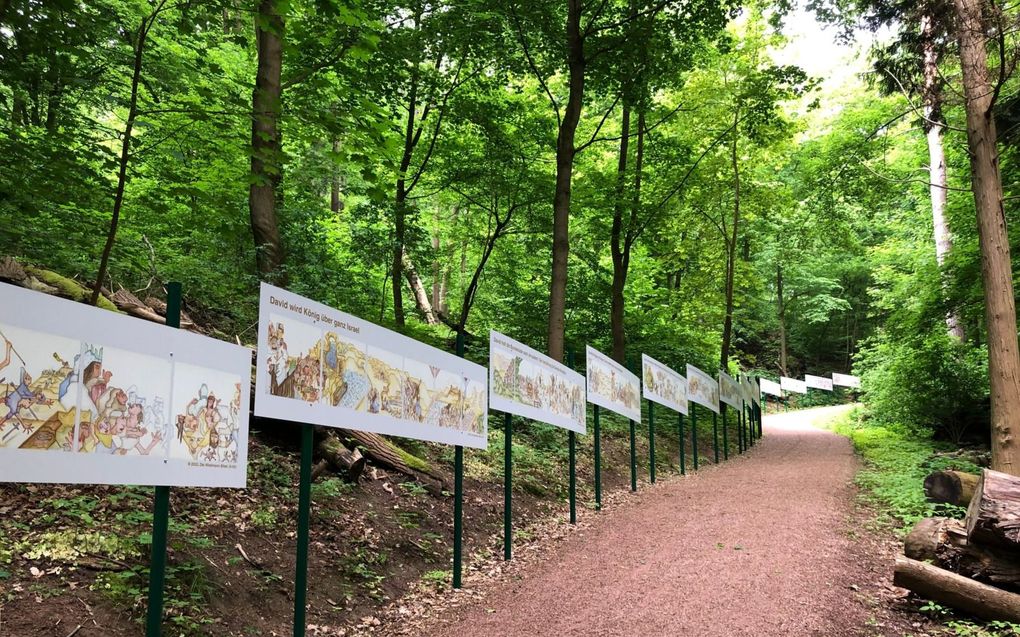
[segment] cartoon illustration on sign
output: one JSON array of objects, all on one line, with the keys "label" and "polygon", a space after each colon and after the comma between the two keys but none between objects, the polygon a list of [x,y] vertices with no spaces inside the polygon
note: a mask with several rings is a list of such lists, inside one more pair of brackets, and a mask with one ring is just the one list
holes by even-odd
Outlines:
[{"label": "cartoon illustration on sign", "polygon": [[304,402],[318,402],[322,393],[321,352],[323,347],[321,329],[273,315],[268,326],[268,341],[270,354],[268,360],[268,369],[264,370],[269,376],[269,393],[276,396],[298,399]]},{"label": "cartoon illustration on sign", "polygon": [[188,460],[193,464],[235,467],[238,460],[238,442],[240,422],[240,392],[241,380],[226,373],[179,363],[174,367],[174,418],[175,426],[170,447],[170,456]]}]

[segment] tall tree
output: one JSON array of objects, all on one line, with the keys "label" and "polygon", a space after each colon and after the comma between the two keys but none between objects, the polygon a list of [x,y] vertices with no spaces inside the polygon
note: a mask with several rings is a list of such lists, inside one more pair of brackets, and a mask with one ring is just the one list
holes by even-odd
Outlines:
[{"label": "tall tree", "polygon": [[1016,314],[1009,239],[1007,231],[999,164],[995,118],[993,110],[1007,70],[1005,41],[999,40],[1000,68],[999,82],[992,84],[988,64],[988,33],[997,33],[1004,38],[1001,10],[983,0],[954,0],[957,21],[956,29],[962,73],[967,119],[967,135],[970,158],[972,188],[976,210],[983,279],[988,348],[992,438],[992,465],[994,469],[1015,475],[1020,475],[1020,388],[1020,350],[1018,346]]},{"label": "tall tree", "polygon": [[278,203],[282,199],[283,155],[280,126],[283,94],[281,79],[283,64],[283,43],[285,35],[285,19],[281,10],[282,0],[258,0],[255,28],[257,53],[257,68],[252,98],[253,110],[251,137],[251,182],[249,188],[249,206],[250,220],[256,251],[256,264],[259,275],[266,280],[286,285],[287,277],[283,270],[284,252],[278,221]]}]

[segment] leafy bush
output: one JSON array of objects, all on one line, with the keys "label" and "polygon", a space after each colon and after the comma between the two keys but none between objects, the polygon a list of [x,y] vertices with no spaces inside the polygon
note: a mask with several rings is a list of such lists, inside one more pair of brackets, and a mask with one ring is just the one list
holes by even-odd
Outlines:
[{"label": "leafy bush", "polygon": [[927,333],[909,339],[895,338],[881,332],[862,348],[857,358],[856,368],[863,377],[864,398],[875,418],[885,423],[911,423],[910,428],[920,433],[930,430],[958,444],[975,424],[987,420],[987,351],[949,337],[943,326],[936,326]]}]

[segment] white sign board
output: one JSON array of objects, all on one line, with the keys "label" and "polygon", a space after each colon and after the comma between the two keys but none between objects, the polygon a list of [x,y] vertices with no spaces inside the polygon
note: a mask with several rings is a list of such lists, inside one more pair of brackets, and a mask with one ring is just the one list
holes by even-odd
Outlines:
[{"label": "white sign board", "polygon": [[762,378],[760,380],[760,388],[762,393],[772,395],[781,398],[783,397],[782,389],[780,384],[768,379]]},{"label": "white sign board", "polygon": [[689,401],[700,404],[708,408],[714,412],[719,414],[719,388],[717,382],[699,369],[689,364],[687,365],[688,397]]},{"label": "white sign board", "polygon": [[0,421],[0,481],[221,487],[245,487],[246,477],[251,351],[236,345],[5,284],[0,284]]},{"label": "white sign board", "polygon": [[737,381],[724,372],[720,371],[719,376],[719,398],[724,403],[738,409],[742,408],[743,396],[743,392]]},{"label": "white sign board", "polygon": [[685,378],[664,364],[649,356],[642,354],[643,397],[667,407],[682,414],[687,415],[688,411],[687,382]]},{"label": "white sign board", "polygon": [[807,374],[805,374],[804,381],[808,388],[819,389],[829,391],[833,391],[833,381],[830,379],[818,376]]},{"label": "white sign board", "polygon": [[490,331],[490,404],[492,409],[518,415],[585,434],[586,421],[585,378],[575,371],[523,344],[495,331]]},{"label": "white sign board", "polygon": [[484,367],[351,315],[265,283],[261,286],[255,415],[297,422],[318,424],[484,449],[487,445],[487,375]]},{"label": "white sign board", "polygon": [[805,394],[807,393],[807,386],[804,381],[783,376],[780,379],[780,384],[782,389],[788,391],[796,393]]},{"label": "white sign board", "polygon": [[641,421],[641,407],[640,402],[641,394],[640,381],[637,376],[609,357],[590,346],[586,346],[587,401],[605,408],[631,420]]},{"label": "white sign board", "polygon": [[855,388],[860,388],[861,384],[861,379],[856,376],[836,373],[832,373],[832,381],[833,385]]}]

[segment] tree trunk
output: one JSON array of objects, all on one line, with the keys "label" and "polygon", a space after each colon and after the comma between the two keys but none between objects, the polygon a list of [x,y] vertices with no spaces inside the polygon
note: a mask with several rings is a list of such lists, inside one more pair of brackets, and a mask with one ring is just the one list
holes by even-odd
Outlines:
[{"label": "tree trunk", "polygon": [[416,305],[422,315],[423,320],[430,325],[436,325],[440,322],[436,315],[432,305],[429,299],[428,291],[422,282],[413,263],[405,250],[402,253],[402,270],[415,298]]},{"label": "tree trunk", "polygon": [[720,369],[727,370],[732,337],[733,325],[733,307],[736,251],[740,212],[740,179],[738,149],[740,106],[738,102],[734,112],[734,121],[732,134],[731,155],[731,161],[733,172],[734,203],[730,236],[725,238],[726,246],[725,315],[723,328],[720,361]]},{"label": "tree trunk", "polygon": [[968,542],[1003,547],[1020,553],[1020,478],[986,468],[982,473],[967,511],[966,522],[967,536]]},{"label": "tree trunk", "polygon": [[955,471],[937,471],[928,475],[924,481],[924,492],[929,501],[937,503],[945,503],[966,508],[971,501],[979,481],[979,475]]},{"label": "tree trunk", "polygon": [[138,91],[141,80],[144,52],[148,31],[157,16],[158,9],[140,22],[135,41],[132,78],[131,83],[128,115],[122,139],[117,182],[111,219],[95,282],[89,303],[94,306],[98,304],[104,280],[107,274],[112,249],[115,242],[126,186],[126,175],[130,157],[133,129],[138,111]]},{"label": "tree trunk", "polygon": [[962,521],[943,518],[926,518],[918,523],[904,540],[904,555],[911,559],[930,562],[940,567],[979,581],[1015,590],[1020,582],[1020,560],[1014,552],[973,544],[967,541],[965,526]]},{"label": "tree trunk", "polygon": [[[318,444],[318,454],[324,459],[326,463],[343,476],[346,481],[356,483],[363,472],[366,464],[366,459],[358,449],[351,450],[344,446],[337,436],[330,433]],[[312,476],[313,482],[321,474],[324,468],[317,467]]]},{"label": "tree trunk", "polygon": [[553,207],[553,236],[548,329],[548,355],[555,360],[562,362],[565,348],[565,318],[569,247],[569,221],[571,198],[572,171],[575,152],[575,136],[581,113],[585,80],[584,37],[581,30],[581,0],[567,0],[568,7],[567,26],[568,96],[557,138],[555,187]]},{"label": "tree trunk", "polygon": [[953,607],[982,618],[1015,622],[1020,621],[1020,596],[970,579],[943,569],[918,561],[907,558],[896,558],[893,584],[908,589],[924,597]]},{"label": "tree trunk", "polygon": [[625,306],[624,291],[627,275],[627,269],[624,259],[624,238],[623,217],[625,205],[625,185],[629,148],[630,126],[630,105],[625,101],[623,105],[621,123],[621,136],[619,148],[613,219],[611,234],[611,252],[613,267],[613,273],[611,287],[611,314],[612,356],[618,363],[625,364],[625,352],[626,346],[624,320]]},{"label": "tree trunk", "polygon": [[252,182],[249,188],[249,211],[256,253],[256,263],[259,275],[265,280],[286,285],[286,275],[281,270],[284,259],[277,214],[277,204],[282,195],[280,188],[283,172],[283,159],[279,121],[282,110],[282,86],[281,81],[285,20],[278,10],[278,0],[260,0],[256,19],[257,69],[253,98],[252,143],[251,172]]},{"label": "tree trunk", "polygon": [[[945,125],[942,110],[941,81],[938,68],[938,51],[933,17],[926,13],[921,16],[921,33],[923,53],[923,119],[922,126],[926,133],[929,156],[929,183],[937,264],[942,268],[947,254],[952,248],[952,238],[945,214],[947,202],[947,169],[943,141]],[[954,310],[946,314],[947,328],[950,334],[962,340],[965,335],[958,315]]]},{"label": "tree trunk", "polygon": [[438,228],[436,228],[432,238],[432,248],[433,252],[432,263],[432,282],[431,301],[433,308],[440,309],[440,290],[442,278],[441,271],[442,265],[440,262],[439,252],[441,243]]},{"label": "tree trunk", "polygon": [[785,317],[786,308],[784,299],[782,266],[777,267],[776,286],[777,284],[777,318],[779,326],[780,343],[779,362],[780,371],[783,376],[788,376],[787,357],[787,339]]},{"label": "tree trunk", "polygon": [[1014,475],[1020,474],[1020,444],[1016,432],[1020,422],[1020,362],[1009,243],[1003,206],[996,129],[993,112],[995,92],[988,78],[983,0],[954,0],[967,116],[967,133],[981,254],[987,328],[991,406],[992,468]]},{"label": "tree trunk", "polygon": [[[338,215],[344,208],[344,203],[342,199],[342,193],[343,179],[339,164],[333,168],[333,173],[331,181],[330,198],[330,210],[334,215]],[[332,144],[332,148],[334,156],[334,161],[338,161],[337,159],[340,149],[340,140],[334,139]]]},{"label": "tree trunk", "polygon": [[[439,482],[440,489],[445,489],[445,479],[438,473],[425,461],[399,448],[380,435],[368,432],[354,430],[338,429],[337,431],[340,436],[349,440],[373,463],[382,467],[402,474],[416,480],[426,476]],[[432,490],[434,495],[440,495],[440,490]]]}]

